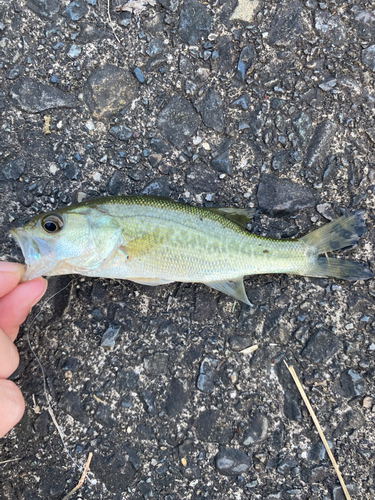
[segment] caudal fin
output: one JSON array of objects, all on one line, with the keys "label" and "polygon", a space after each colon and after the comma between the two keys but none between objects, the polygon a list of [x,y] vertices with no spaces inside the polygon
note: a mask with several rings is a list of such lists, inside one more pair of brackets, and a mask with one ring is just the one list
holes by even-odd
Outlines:
[{"label": "caudal fin", "polygon": [[[358,242],[359,237],[363,235],[365,231],[364,218],[364,210],[358,210],[345,215],[318,229],[304,236],[301,240],[310,247],[312,251],[318,255],[352,246]],[[334,277],[352,281],[363,279],[368,279],[373,277],[371,270],[361,264],[340,259],[324,257],[320,257],[316,259],[308,273],[309,276],[320,277]]]},{"label": "caudal fin", "polygon": [[321,254],[337,250],[357,244],[359,238],[365,233],[364,218],[364,210],[358,210],[345,215],[335,220],[304,236],[301,240],[310,246],[315,248],[318,254]]},{"label": "caudal fin", "polygon": [[359,263],[335,258],[319,257],[309,272],[307,276],[316,277],[331,277],[338,278],[350,281],[363,280],[369,279],[373,277],[371,270]]}]

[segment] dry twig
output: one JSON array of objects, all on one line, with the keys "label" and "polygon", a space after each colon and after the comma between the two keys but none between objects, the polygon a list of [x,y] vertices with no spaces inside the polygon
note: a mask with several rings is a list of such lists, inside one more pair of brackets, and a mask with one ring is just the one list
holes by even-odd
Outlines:
[{"label": "dry twig", "polygon": [[65,496],[64,496],[62,500],[69,500],[74,494],[83,484],[89,469],[91,461],[93,455],[91,451],[89,454],[84,468],[80,479],[77,485]]},{"label": "dry twig", "polygon": [[289,366],[284,359],[284,362],[290,373],[299,391],[308,410],[316,428],[323,443],[325,448],[334,468],[339,480],[346,499],[351,500],[351,498],[342,477],[336,461],[330,449],[321,427],[313,409],[301,384],[295,371],[293,366]]},{"label": "dry twig", "polygon": [[1,465],[12,462],[21,460],[21,458],[13,458],[15,459],[11,459],[5,460],[0,462],[0,466]]},{"label": "dry twig", "polygon": [[[113,26],[113,22],[111,18],[110,11],[110,0],[107,0],[107,12],[109,23],[113,32],[114,35],[119,44],[121,44],[121,42],[117,35],[116,36],[115,30]],[[116,9],[115,10],[116,12]]]},{"label": "dry twig", "polygon": [[252,353],[258,349],[258,345],[256,344],[257,345],[250,346],[238,352],[242,353],[240,354],[248,354]]}]

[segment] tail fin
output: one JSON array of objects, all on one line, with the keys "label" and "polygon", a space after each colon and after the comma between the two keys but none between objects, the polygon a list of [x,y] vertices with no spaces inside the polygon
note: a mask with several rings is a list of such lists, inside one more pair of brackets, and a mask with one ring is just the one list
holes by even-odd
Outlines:
[{"label": "tail fin", "polygon": [[363,235],[365,231],[363,216],[364,216],[364,210],[358,210],[345,215],[304,236],[301,240],[311,247],[315,248],[318,254],[321,254],[337,250],[354,245],[358,242],[359,237]]},{"label": "tail fin", "polygon": [[[345,215],[318,229],[304,236],[301,240],[310,247],[313,252],[317,255],[341,249],[347,247],[352,246],[358,242],[359,237],[363,235],[365,231],[364,220],[364,210],[358,210]],[[358,263],[333,258],[323,257],[319,257],[315,261],[308,273],[309,276],[320,277],[334,277],[352,281],[363,279],[368,279],[373,277],[371,270]]]},{"label": "tail fin", "polygon": [[350,281],[363,280],[369,279],[373,277],[371,270],[359,263],[335,258],[319,257],[308,273],[308,276],[315,277],[331,277],[338,278]]}]

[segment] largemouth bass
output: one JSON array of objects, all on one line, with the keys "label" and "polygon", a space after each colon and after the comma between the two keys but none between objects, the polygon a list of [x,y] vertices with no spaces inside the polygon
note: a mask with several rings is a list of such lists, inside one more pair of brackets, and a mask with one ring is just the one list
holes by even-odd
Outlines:
[{"label": "largemouth bass", "polygon": [[87,276],[130,280],[141,284],[154,285],[170,283],[175,281],[204,283],[249,305],[243,282],[243,276],[270,273],[285,273],[315,277],[334,277],[349,280],[367,279],[373,277],[370,270],[358,263],[320,255],[354,245],[364,232],[364,211],[356,211],[343,216],[297,240],[276,240],[251,234],[246,228],[246,223],[254,214],[254,210],[231,208],[199,208],[163,198],[147,196],[130,196],[126,197],[106,197],[91,200],[34,217],[25,226],[11,231],[22,249],[27,268],[24,277],[24,281],[41,276],[49,276],[75,273]]}]

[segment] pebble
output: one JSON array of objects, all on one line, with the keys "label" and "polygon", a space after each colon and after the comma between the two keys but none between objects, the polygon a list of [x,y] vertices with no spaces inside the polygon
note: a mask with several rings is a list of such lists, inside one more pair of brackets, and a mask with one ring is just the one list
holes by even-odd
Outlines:
[{"label": "pebble", "polygon": [[141,399],[143,400],[146,411],[150,414],[156,413],[155,412],[156,396],[148,390],[144,390],[141,394]]},{"label": "pebble", "polygon": [[185,379],[173,378],[167,390],[165,410],[167,415],[172,418],[173,418],[180,414],[188,402],[191,392],[189,382]]},{"label": "pebble", "polygon": [[290,456],[286,456],[285,458],[280,461],[278,465],[277,470],[279,473],[284,475],[288,474],[292,472],[297,472],[298,467],[298,463],[297,462],[294,458]]},{"label": "pebble", "polygon": [[46,17],[48,19],[53,19],[58,12],[60,8],[61,4],[60,0],[27,0],[27,7],[36,14],[45,22]]},{"label": "pebble", "polygon": [[78,21],[88,13],[88,8],[85,0],[75,0],[69,4],[62,13],[63,16],[70,21]]},{"label": "pebble", "polygon": [[[347,497],[344,493],[341,486],[335,486],[332,491],[332,500],[345,500]],[[349,483],[346,483],[346,487],[348,492],[351,497],[351,498],[355,498],[357,496],[358,492],[358,487],[353,484]]]},{"label": "pebble", "polygon": [[217,359],[208,356],[205,357],[200,366],[198,379],[197,380],[197,388],[201,391],[205,393],[210,393],[214,388],[215,381],[218,376],[218,372],[215,370],[219,363]]},{"label": "pebble", "polygon": [[372,45],[367,48],[362,50],[361,58],[364,65],[368,67],[371,71],[375,71],[375,45]]},{"label": "pebble", "polygon": [[313,127],[310,117],[307,113],[303,112],[299,112],[292,116],[292,124],[294,129],[297,133],[303,147],[307,145],[312,137]]},{"label": "pebble", "polygon": [[163,135],[176,147],[182,149],[187,143],[189,137],[195,135],[200,122],[200,118],[189,101],[178,95],[171,97],[171,98],[160,112],[157,119],[157,125]]},{"label": "pebble", "polygon": [[228,151],[225,151],[225,152],[218,156],[212,159],[211,164],[214,169],[219,172],[222,172],[227,174],[231,174],[231,170],[229,162],[229,155]]},{"label": "pebble", "polygon": [[17,159],[12,160],[5,165],[5,167],[3,167],[2,172],[5,178],[9,180],[11,179],[13,180],[17,180],[21,176],[24,171],[26,164],[25,160],[21,158],[17,158]]},{"label": "pebble", "polygon": [[245,94],[231,103],[231,107],[235,108],[239,108],[243,110],[247,110],[249,107],[250,103],[250,99],[249,95]]},{"label": "pebble", "polygon": [[100,452],[96,454],[96,460],[93,460],[90,467],[98,480],[104,483],[108,491],[116,495],[118,491],[127,491],[128,487],[133,483],[136,472],[136,469],[133,465],[131,455],[128,449],[125,449],[124,452],[109,450],[104,456]]},{"label": "pebble", "polygon": [[72,44],[67,54],[71,59],[76,59],[80,54],[82,50],[81,48],[74,44]]},{"label": "pebble", "polygon": [[334,356],[340,347],[340,339],[328,330],[322,328],[315,331],[311,336],[302,352],[302,356],[308,359],[314,363],[319,364],[327,361]]},{"label": "pebble", "polygon": [[218,94],[212,89],[209,89],[203,98],[200,104],[200,111],[202,118],[204,124],[208,127],[218,132],[223,132],[224,128],[223,105],[222,101]]},{"label": "pebble", "polygon": [[317,11],[315,15],[315,28],[319,35],[327,38],[331,44],[338,47],[344,44],[347,38],[347,31],[344,23],[341,16],[337,15],[332,15],[329,11],[321,12]]},{"label": "pebble", "polygon": [[286,150],[282,150],[276,152],[273,157],[272,160],[271,164],[273,169],[277,170],[280,172],[287,172],[291,170],[295,162],[295,161],[291,153],[291,151]]},{"label": "pebble", "polygon": [[131,390],[135,389],[138,385],[139,381],[139,374],[132,370],[128,370],[124,371],[118,371],[116,379],[116,386],[117,390],[121,393]]},{"label": "pebble", "polygon": [[136,67],[134,70],[134,74],[137,79],[140,83],[144,83],[145,81],[143,74],[140,68]]},{"label": "pebble", "polygon": [[264,321],[263,328],[263,334],[264,336],[269,334],[276,326],[284,314],[287,308],[283,307],[279,307],[274,309],[267,314]]},{"label": "pebble", "polygon": [[150,376],[154,376],[163,374],[168,372],[168,354],[160,352],[157,352],[150,356],[145,358],[144,360],[145,372]]},{"label": "pebble", "polygon": [[70,164],[67,164],[64,170],[64,174],[67,179],[76,180],[78,176],[79,172],[79,171],[78,167],[74,164],[72,163],[68,163]]},{"label": "pebble", "polygon": [[302,3],[296,0],[291,0],[293,1],[279,3],[273,18],[271,21],[268,37],[268,43],[271,45],[277,44],[281,45],[285,44],[294,43],[299,37],[297,36],[309,30],[312,28],[306,24],[303,12],[304,9]]},{"label": "pebble", "polygon": [[162,38],[154,38],[149,42],[145,52],[151,57],[155,57],[160,55],[164,52],[165,48],[165,46],[164,42]]},{"label": "pebble", "polygon": [[118,335],[120,330],[120,326],[116,326],[113,325],[109,326],[105,333],[103,335],[101,341],[101,346],[106,348],[113,349],[115,345],[116,339]]},{"label": "pebble", "polygon": [[211,17],[208,8],[200,2],[196,0],[184,0],[180,14],[180,20],[178,28],[178,33],[182,42],[187,43],[191,45],[195,45],[199,43],[201,39],[207,37],[210,31],[211,23]]},{"label": "pebble", "polygon": [[242,50],[240,54],[239,60],[237,65],[236,78],[244,82],[248,71],[254,64],[255,54],[253,47],[249,46],[245,46]]},{"label": "pebble", "polygon": [[67,94],[56,88],[49,85],[43,84],[36,80],[26,77],[20,77],[10,91],[11,99],[14,105],[29,113],[36,113],[50,109],[59,108],[71,108],[76,107],[77,103],[75,96]]},{"label": "pebble", "polygon": [[21,75],[23,68],[23,66],[21,65],[17,65],[15,66],[7,72],[6,77],[8,79],[12,80],[17,78]]},{"label": "pebble", "polygon": [[223,475],[229,476],[234,475],[239,475],[244,473],[248,471],[251,465],[251,461],[248,455],[241,451],[233,448],[224,448],[219,451],[215,457],[215,466],[219,473]]},{"label": "pebble", "polygon": [[120,124],[122,125],[116,125],[112,127],[109,129],[109,133],[118,140],[122,141],[126,141],[130,139],[132,136],[132,130],[125,126],[126,125]]},{"label": "pebble", "polygon": [[319,213],[328,220],[332,220],[335,216],[334,212],[331,205],[328,203],[324,203],[322,204],[318,204],[316,208]]},{"label": "pebble", "polygon": [[235,352],[238,352],[252,345],[253,344],[253,340],[249,337],[242,336],[238,335],[231,335],[228,340],[229,347]]},{"label": "pebble", "polygon": [[85,99],[94,118],[100,120],[107,118],[121,111],[137,97],[139,83],[130,72],[110,64],[106,64],[93,72],[89,77],[86,83],[85,90]]},{"label": "pebble", "polygon": [[231,441],[233,437],[232,423],[230,419],[220,411],[211,409],[207,409],[199,413],[198,417],[194,421],[193,426],[195,429],[196,435],[198,440],[206,442],[213,442],[225,445]]},{"label": "pebble", "polygon": [[[66,488],[66,482],[67,480],[63,472],[59,468],[45,467],[37,489],[38,493],[44,498],[49,498],[58,497],[62,496]],[[35,499],[35,495],[33,495]]]},{"label": "pebble", "polygon": [[337,129],[337,125],[329,120],[325,120],[319,124],[316,128],[313,136],[307,151],[306,156],[304,162],[304,166],[311,168],[321,164],[323,160],[327,157]]},{"label": "pebble", "polygon": [[250,421],[246,431],[245,431],[243,443],[244,445],[248,445],[252,444],[256,442],[262,441],[266,438],[268,429],[268,419],[258,411],[255,411]]},{"label": "pebble", "polygon": [[365,381],[357,371],[353,369],[349,369],[349,370],[342,372],[340,376],[340,385],[343,392],[343,396],[347,398],[352,398],[357,396],[361,396],[365,391]]},{"label": "pebble", "polygon": [[59,403],[59,407],[74,418],[76,420],[87,423],[88,419],[87,415],[83,412],[81,400],[79,393],[74,391],[65,392],[60,399]]},{"label": "pebble", "polygon": [[270,174],[262,173],[260,179],[257,192],[258,206],[267,213],[294,213],[306,208],[315,206],[317,195],[315,191],[298,183],[285,179],[281,179]]},{"label": "pebble", "polygon": [[170,194],[170,190],[168,182],[164,177],[160,177],[162,178],[158,178],[154,179],[147,184],[146,185],[141,192],[146,195],[151,195],[168,197]]},{"label": "pebble", "polygon": [[319,87],[320,88],[325,92],[331,91],[336,85],[337,84],[337,80],[335,79],[330,79],[318,85]]}]

